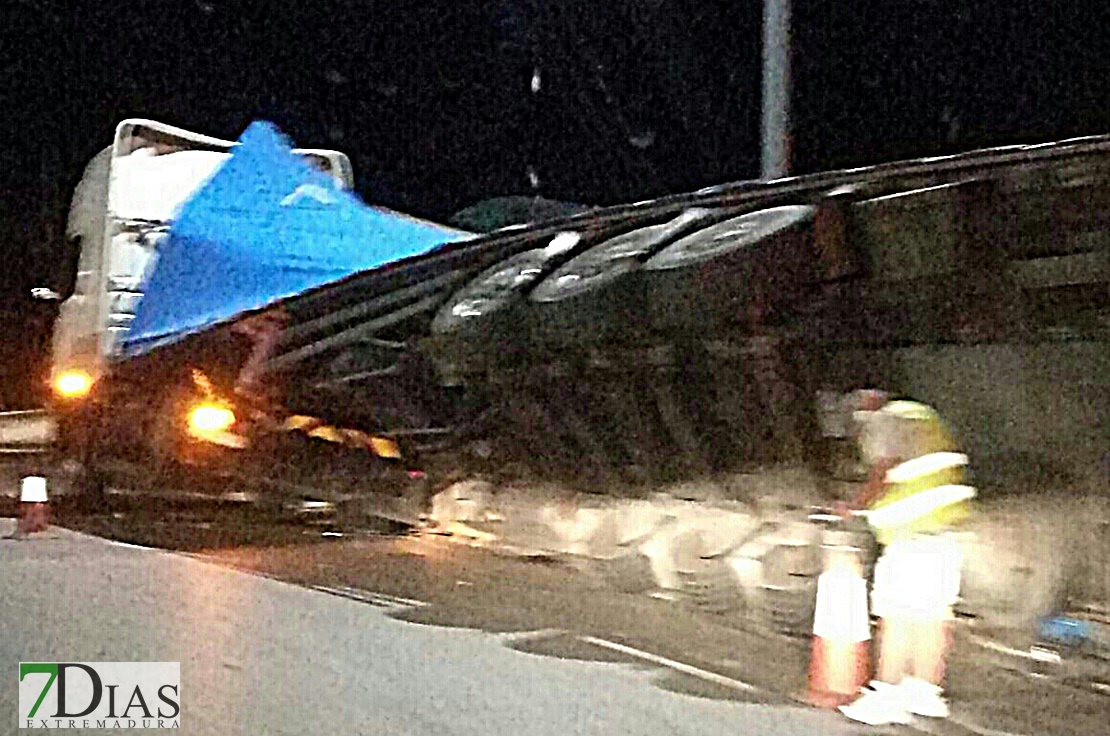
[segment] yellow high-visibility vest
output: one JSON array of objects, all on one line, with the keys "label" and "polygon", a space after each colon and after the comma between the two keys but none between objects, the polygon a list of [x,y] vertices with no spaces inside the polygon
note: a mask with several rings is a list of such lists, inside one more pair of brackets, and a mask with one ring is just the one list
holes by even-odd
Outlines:
[{"label": "yellow high-visibility vest", "polygon": [[932,408],[918,402],[893,401],[879,410],[902,421],[923,422],[913,434],[915,446],[902,448],[901,455],[910,458],[887,471],[883,494],[875,500],[867,511],[866,516],[880,543],[887,544],[904,535],[941,531],[966,519],[969,513],[969,500],[976,494],[975,489],[966,484],[967,456],[956,451],[950,435],[939,416]]}]

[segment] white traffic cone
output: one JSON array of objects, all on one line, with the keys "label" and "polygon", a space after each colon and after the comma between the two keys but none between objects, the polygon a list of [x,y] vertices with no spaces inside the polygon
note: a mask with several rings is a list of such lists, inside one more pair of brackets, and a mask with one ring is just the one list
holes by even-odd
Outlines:
[{"label": "white traffic cone", "polygon": [[833,708],[852,702],[858,695],[860,688],[870,680],[870,632],[866,583],[856,556],[859,550],[849,547],[825,547],[831,561],[825,572],[819,575],[810,663],[808,702],[819,707]]},{"label": "white traffic cone", "polygon": [[46,479],[40,476],[31,476],[22,478],[20,513],[18,525],[18,531],[21,535],[45,531],[49,524],[49,508]]}]

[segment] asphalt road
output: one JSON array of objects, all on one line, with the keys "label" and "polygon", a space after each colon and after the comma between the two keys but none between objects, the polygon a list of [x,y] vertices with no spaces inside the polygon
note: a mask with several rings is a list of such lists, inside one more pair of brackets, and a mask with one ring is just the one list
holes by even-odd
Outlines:
[{"label": "asphalt road", "polygon": [[[843,734],[860,732],[834,715],[788,704],[702,698],[679,694],[652,684],[657,671],[636,665],[532,656],[506,646],[506,638],[482,631],[407,623],[388,615],[393,599],[362,601],[247,574],[183,555],[125,546],[61,530],[27,540],[0,541],[0,619],[4,626],[0,657],[9,669],[9,687],[0,688],[0,712],[13,731],[16,724],[16,662],[23,661],[180,661],[182,676],[182,727],[189,734],[611,734]],[[11,521],[0,520],[0,534],[11,532]]]},{"label": "asphalt road", "polygon": [[[57,524],[121,542],[177,550],[176,554],[123,547],[56,529],[44,538],[0,542],[0,651],[13,668],[19,660],[181,659],[188,733],[285,733],[320,732],[489,733],[698,732],[725,727],[736,733],[858,733],[838,716],[802,707],[809,641],[755,630],[743,620],[694,610],[682,604],[615,591],[596,565],[567,565],[565,560],[512,554],[358,515],[280,520],[254,504],[176,494],[153,496],[147,491],[112,495],[109,508],[91,514],[58,497],[53,505]],[[944,723],[920,721],[915,729],[936,736],[1016,736],[1102,734],[1110,720],[1110,697],[1021,673],[1022,662],[974,644],[981,631],[963,626],[948,671],[954,718]],[[0,691],[0,722],[14,707],[13,692]],[[0,516],[15,514],[19,504],[0,493]]]}]

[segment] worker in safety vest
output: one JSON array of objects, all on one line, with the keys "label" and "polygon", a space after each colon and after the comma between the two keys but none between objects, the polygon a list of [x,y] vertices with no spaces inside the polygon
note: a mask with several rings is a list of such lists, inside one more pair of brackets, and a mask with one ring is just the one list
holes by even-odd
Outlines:
[{"label": "worker in safety vest", "polygon": [[944,423],[932,408],[914,401],[890,401],[882,391],[859,392],[859,410],[854,413],[862,458],[870,468],[869,479],[853,505],[867,519],[884,551],[875,565],[871,612],[881,620],[877,676],[857,701],[840,709],[849,718],[871,725],[906,724],[914,715],[941,718],[948,716],[948,706],[941,693],[945,659],[950,642],[953,611],[959,592],[962,555],[949,530],[967,517],[975,490],[964,483],[968,458],[958,451]]}]

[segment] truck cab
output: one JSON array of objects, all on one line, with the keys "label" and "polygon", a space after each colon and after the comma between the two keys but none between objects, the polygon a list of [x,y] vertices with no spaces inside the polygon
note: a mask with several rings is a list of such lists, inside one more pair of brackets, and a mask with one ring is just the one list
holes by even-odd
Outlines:
[{"label": "truck cab", "polygon": [[[142,295],[143,279],[181,206],[222,166],[237,143],[199,134],[149,119],[126,119],[117,125],[113,142],[90,161],[73,194],[66,227],[66,271],[57,290],[61,302],[54,328],[50,373],[51,409],[58,423],[57,446],[65,457],[87,444],[93,392],[114,358],[119,357],[121,341],[129,328]],[[297,148],[294,152],[336,180],[340,187],[349,191],[354,183],[349,157],[338,151]]]}]

